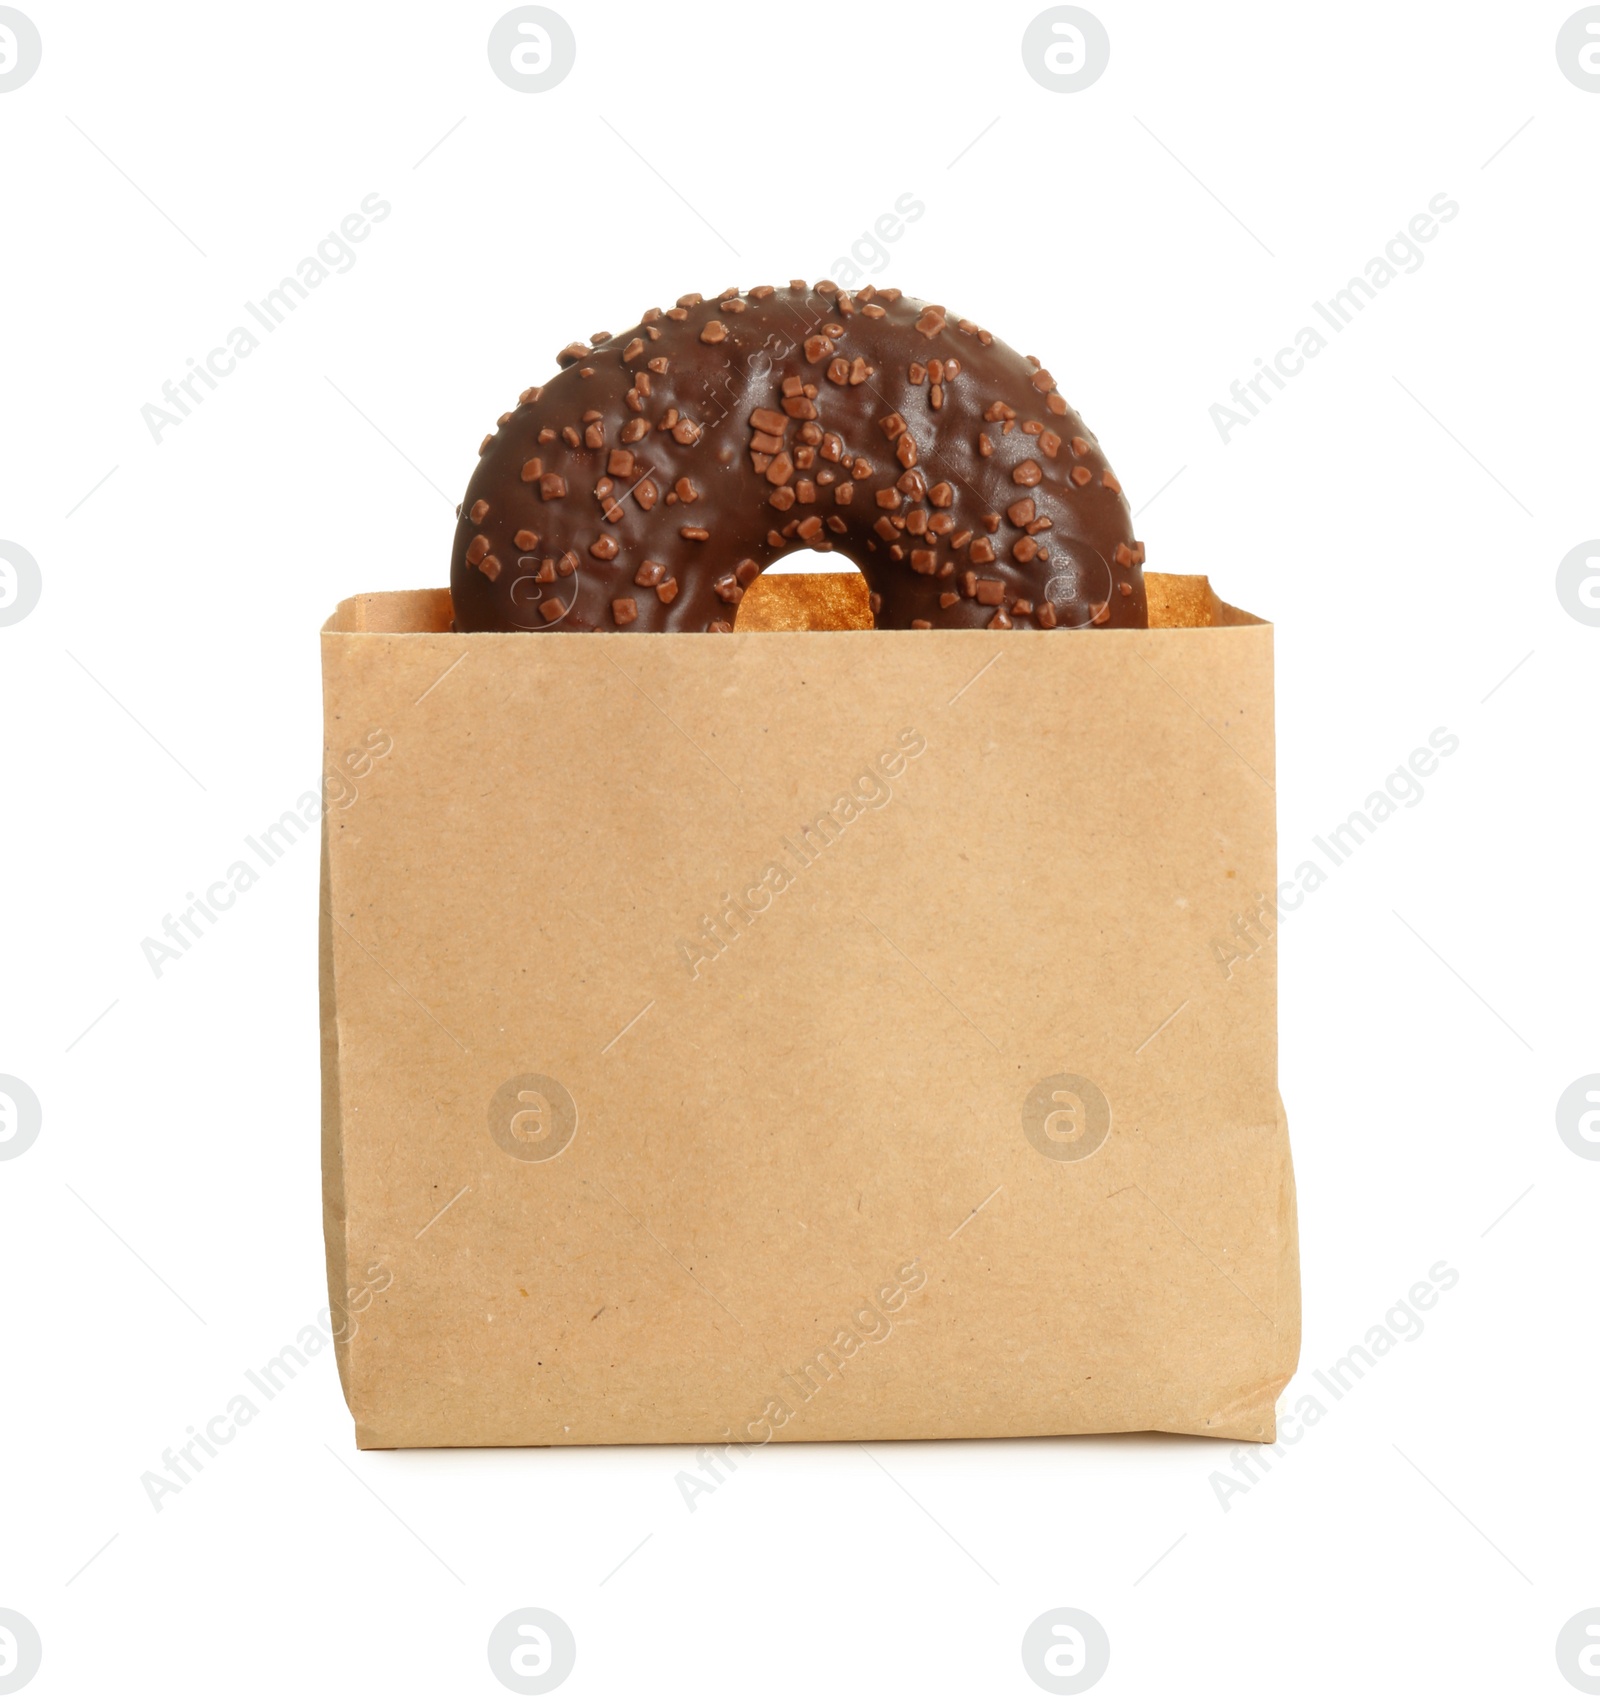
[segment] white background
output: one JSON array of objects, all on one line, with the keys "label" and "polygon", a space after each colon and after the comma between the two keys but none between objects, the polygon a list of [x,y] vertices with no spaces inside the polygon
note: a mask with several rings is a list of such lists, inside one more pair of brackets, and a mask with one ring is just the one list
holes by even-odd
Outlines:
[{"label": "white background", "polygon": [[[1025,75],[1019,42],[1037,4],[775,7],[565,3],[578,63],[558,89],[519,95],[491,75],[484,44],[504,5],[28,5],[45,45],[39,74],[1,100],[0,531],[38,558],[43,598],[0,638],[6,810],[0,1065],[39,1094],[44,1133],[0,1173],[1,1605],[29,1616],[45,1645],[32,1695],[503,1697],[484,1656],[490,1626],[523,1604],[561,1614],[579,1642],[567,1696],[1034,1697],[1019,1641],[1036,1615],[1064,1604],[1096,1615],[1112,1638],[1102,1697],[1575,1697],[1553,1659],[1559,1627],[1597,1601],[1595,1231],[1600,1174],[1556,1137],[1557,1095],[1599,1065],[1594,888],[1599,635],[1557,602],[1556,563],[1600,530],[1594,318],[1599,101],[1558,72],[1563,4],[1095,5],[1113,44],[1109,71],[1083,94],[1050,93]],[[673,1480],[691,1450],[358,1454],[328,1354],[157,1514],[139,1480],[322,1307],[315,989],[316,849],[300,845],[158,981],[139,945],[319,776],[318,624],[346,594],[445,583],[453,510],[483,432],[564,343],[685,292],[821,275],[905,191],[926,203],[877,280],[949,305],[1041,357],[1109,450],[1157,569],[1210,572],[1224,596],[1278,623],[1279,836],[1285,876],[1440,726],[1461,748],[1281,929],[1282,1078],[1299,1178],[1307,1334],[1290,1404],[1440,1259],[1461,1281],[1343,1402],[1224,1510],[1208,1475],[1232,1468],[1216,1443],[1150,1438],[927,1445],[766,1449],[690,1514]],[[372,191],[393,216],[182,425],[154,442],[139,413]],[[1250,426],[1224,444],[1208,413],[1441,191],[1461,214]]]}]

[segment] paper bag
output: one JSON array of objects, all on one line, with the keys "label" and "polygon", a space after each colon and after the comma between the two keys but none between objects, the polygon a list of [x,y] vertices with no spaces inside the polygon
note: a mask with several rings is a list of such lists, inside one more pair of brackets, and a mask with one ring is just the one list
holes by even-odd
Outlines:
[{"label": "paper bag", "polygon": [[731,635],[453,635],[446,592],[375,595],[343,603],[323,635],[327,773],[321,924],[326,1240],[341,1376],[361,1447],[982,1437],[1155,1430],[1264,1441],[1299,1351],[1299,1296],[1293,1174],[1276,1080],[1272,628],[1217,601],[1204,581],[1151,576],[1150,631],[872,633],[859,575],[758,579]]}]

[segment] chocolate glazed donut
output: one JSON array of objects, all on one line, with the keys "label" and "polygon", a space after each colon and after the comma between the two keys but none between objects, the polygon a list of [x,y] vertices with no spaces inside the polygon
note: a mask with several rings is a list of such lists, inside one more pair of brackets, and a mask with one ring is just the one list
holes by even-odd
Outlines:
[{"label": "chocolate glazed donut", "polygon": [[895,291],[798,282],[706,299],[691,293],[617,337],[603,331],[560,352],[557,377],[525,392],[484,443],[460,513],[451,569],[456,631],[729,631],[746,586],[766,567],[793,548],[841,549],[863,573],[878,628],[1018,628],[1145,627],[1144,548],[1133,539],[1128,506],[1095,441],[1035,358],[1019,356],[974,323]]}]

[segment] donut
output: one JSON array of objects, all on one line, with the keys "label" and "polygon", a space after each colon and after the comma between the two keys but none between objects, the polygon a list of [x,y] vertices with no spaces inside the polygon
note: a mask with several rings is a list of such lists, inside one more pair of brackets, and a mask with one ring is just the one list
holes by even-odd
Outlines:
[{"label": "donut", "polygon": [[484,441],[459,512],[450,573],[455,627],[460,632],[730,632],[745,588],[767,567],[793,549],[840,550],[863,575],[878,628],[1070,629],[1147,626],[1143,555],[1121,487],[1093,437],[1036,358],[1020,356],[976,323],[894,289],[844,290],[828,281],[683,297],[619,335],[602,331],[562,349],[551,381],[525,390]]}]

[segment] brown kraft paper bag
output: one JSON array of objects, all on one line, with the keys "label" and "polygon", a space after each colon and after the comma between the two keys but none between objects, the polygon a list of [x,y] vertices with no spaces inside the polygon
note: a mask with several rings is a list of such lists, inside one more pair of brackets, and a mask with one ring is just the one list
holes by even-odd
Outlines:
[{"label": "brown kraft paper bag", "polygon": [[341,1378],[361,1448],[983,1437],[1155,1430],[1267,1442],[1300,1345],[1294,1177],[1277,1085],[1272,627],[1218,601],[1204,580],[1152,575],[1150,631],[872,633],[859,575],[767,576],[751,587],[733,635],[454,635],[446,592],[362,596],[343,603],[323,633],[327,773],[321,935],[326,1245]]}]

